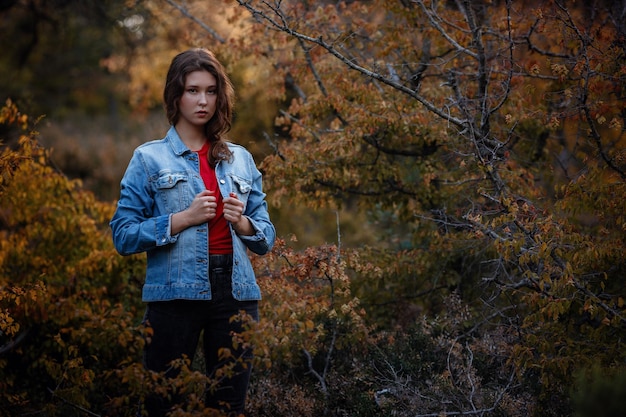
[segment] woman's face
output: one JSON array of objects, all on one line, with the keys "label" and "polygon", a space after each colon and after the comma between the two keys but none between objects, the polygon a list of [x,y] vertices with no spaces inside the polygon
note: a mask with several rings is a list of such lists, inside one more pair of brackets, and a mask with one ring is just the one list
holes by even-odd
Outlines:
[{"label": "woman's face", "polygon": [[217,82],[215,77],[207,71],[200,70],[189,73],[186,78],[184,90],[179,102],[179,116],[177,126],[184,124],[194,128],[203,127],[213,116],[216,110],[217,98]]}]

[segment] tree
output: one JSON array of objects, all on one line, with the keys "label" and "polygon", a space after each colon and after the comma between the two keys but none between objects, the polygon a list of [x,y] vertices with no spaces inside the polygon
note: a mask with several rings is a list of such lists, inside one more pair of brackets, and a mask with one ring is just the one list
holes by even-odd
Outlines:
[{"label": "tree", "polygon": [[[213,387],[227,368],[208,378],[200,370],[202,357],[190,362],[184,358],[172,365],[181,369],[180,378],[172,379],[142,369],[140,351],[151,331],[140,325],[139,290],[144,270],[142,256],[123,258],[115,255],[106,223],[115,206],[99,202],[75,180],[70,180],[50,166],[46,150],[38,146],[30,120],[9,101],[2,110],[0,121],[19,136],[17,149],[4,148],[0,160],[3,175],[0,187],[2,221],[0,253],[0,374],[3,388],[0,397],[2,415],[41,413],[49,415],[134,415],[141,410],[142,398],[149,394],[175,396],[181,400],[171,415],[217,415],[203,406],[204,390]],[[377,334],[367,325],[359,299],[353,296],[349,265],[360,265],[361,272],[375,267],[358,261],[358,253],[343,252],[340,246],[325,246],[297,252],[281,241],[270,256],[252,258],[267,300],[262,305],[262,321],[241,335],[235,335],[232,343],[252,343],[257,353],[256,376],[251,392],[250,415],[294,416],[350,414],[377,415],[416,405],[403,381],[433,369],[440,380],[431,387],[433,398],[450,398],[449,391],[462,396],[464,388],[450,391],[448,372],[455,370],[454,378],[466,376],[478,383],[474,365],[462,366],[464,350],[455,351],[453,362],[445,344],[438,347],[428,343],[431,338],[440,337],[440,325],[456,334],[466,312],[457,299],[453,315],[435,323],[425,323],[418,336],[405,343],[405,335]],[[492,409],[502,401],[486,398],[491,391],[502,395],[510,390],[487,387],[479,390]],[[423,362],[416,362],[414,340],[433,350]],[[410,373],[405,374],[395,366],[410,363]],[[389,367],[395,380],[378,371]],[[401,348],[396,359],[386,356],[396,354],[395,345]],[[438,409],[440,403],[434,399],[429,406]],[[490,365],[500,370],[503,363]]]},{"label": "tree", "polygon": [[141,258],[120,259],[112,246],[108,223],[113,211],[112,204],[98,202],[91,193],[81,189],[80,181],[69,179],[50,165],[47,153],[36,141],[33,121],[19,111],[13,102],[7,101],[0,115],[0,123],[18,136],[18,148],[3,146],[0,158],[0,299],[0,408],[0,416],[16,415],[32,412],[44,412],[48,415],[79,415],[88,407],[107,402],[103,386],[110,382],[102,376],[120,363],[135,359],[144,344],[135,318],[142,272]]},{"label": "tree", "polygon": [[538,413],[567,411],[568,375],[596,364],[607,369],[623,365],[623,339],[626,322],[623,287],[625,143],[624,122],[624,20],[619,18],[624,2],[596,2],[586,5],[567,5],[558,1],[539,1],[523,5],[513,2],[378,1],[341,3],[240,1],[242,17],[256,23],[247,25],[246,40],[233,41],[253,55],[272,62],[280,83],[273,87],[290,99],[275,121],[285,139],[276,137],[274,156],[264,160],[273,201],[307,202],[311,208],[355,204],[370,211],[372,221],[392,223],[384,256],[379,247],[369,253],[383,272],[370,275],[357,271],[365,307],[386,299],[405,306],[413,305],[435,314],[433,297],[405,301],[406,294],[429,294],[438,289],[456,289],[480,319],[471,329],[475,332],[490,332],[488,323],[506,327],[515,340],[514,359],[528,384],[535,380],[539,400],[558,398],[560,402],[541,403]]},{"label": "tree", "polygon": [[[164,32],[193,44],[213,43],[220,56],[260,74],[267,97],[279,105],[275,128],[265,133],[275,153],[263,161],[267,189],[273,204],[364,211],[368,216],[361,228],[385,227],[376,246],[344,247],[345,232],[338,226],[336,244],[296,251],[282,241],[271,256],[253,260],[266,296],[260,324],[236,342],[255,344],[258,362],[250,402],[252,416],[330,415],[455,415],[550,416],[588,413],[590,403],[602,397],[604,374],[616,381],[614,398],[624,398],[624,258],[625,203],[624,19],[620,19],[623,2],[596,2],[586,6],[549,0],[532,3],[455,1],[237,2],[238,6],[208,9],[204,1],[148,3],[162,20]],[[184,378],[172,384],[142,371],[135,356],[118,347],[142,345],[141,329],[136,328],[134,300],[141,278],[141,262],[113,257],[103,222],[111,210],[52,169],[27,139],[17,153],[3,153],[1,207],[4,218],[0,256],[3,388],[1,401],[16,410],[37,411],[52,397],[56,411],[122,409],[150,390],[166,393],[187,392],[189,401],[176,414],[200,412],[198,386],[206,383],[188,363],[181,362]],[[13,123],[26,121],[10,104],[2,115]],[[32,392],[25,382],[38,371],[46,375]],[[145,65],[131,73],[138,86],[149,73]],[[125,336],[115,346],[105,343],[118,333]],[[171,25],[182,16],[192,24]],[[42,399],[48,387],[56,395]],[[224,12],[223,26],[214,18]]]}]

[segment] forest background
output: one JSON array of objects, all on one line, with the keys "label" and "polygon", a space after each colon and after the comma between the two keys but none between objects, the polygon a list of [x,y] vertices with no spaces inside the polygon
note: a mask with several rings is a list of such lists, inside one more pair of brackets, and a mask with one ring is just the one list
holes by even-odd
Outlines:
[{"label": "forest background", "polygon": [[209,47],[227,64],[239,96],[231,139],[250,148],[259,164],[280,239],[271,255],[253,259],[264,295],[259,323],[233,341],[255,346],[256,360],[248,407],[250,416],[617,416],[626,414],[626,309],[624,305],[626,213],[626,1],[424,1],[420,0],[322,1],[67,1],[9,0],[0,2],[0,97],[3,101],[0,125],[0,416],[41,415],[52,416],[137,415],[146,392],[183,396],[172,416],[216,415],[202,406],[202,397],[229,369],[204,377],[201,357],[177,363],[182,377],[171,381],[141,368],[141,349],[151,333],[140,325],[143,309],[139,296],[144,272],[144,256],[121,257],[113,250],[108,226],[124,169],[136,145],[163,136],[167,125],[161,106],[162,83],[173,54],[193,46]]}]

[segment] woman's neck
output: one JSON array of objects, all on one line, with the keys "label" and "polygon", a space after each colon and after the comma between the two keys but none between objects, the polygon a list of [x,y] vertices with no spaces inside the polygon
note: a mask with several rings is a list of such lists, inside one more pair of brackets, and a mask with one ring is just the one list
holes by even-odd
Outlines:
[{"label": "woman's neck", "polygon": [[207,139],[204,133],[204,129],[193,126],[188,125],[179,123],[174,126],[179,136],[183,142],[189,149],[193,151],[197,151],[201,149],[207,141]]}]

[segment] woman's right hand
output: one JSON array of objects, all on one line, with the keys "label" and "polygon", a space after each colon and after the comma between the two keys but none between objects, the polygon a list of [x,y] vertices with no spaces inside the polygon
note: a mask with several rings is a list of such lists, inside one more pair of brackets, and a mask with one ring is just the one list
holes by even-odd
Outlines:
[{"label": "woman's right hand", "polygon": [[172,216],[171,233],[176,234],[189,227],[208,222],[216,216],[217,203],[217,199],[213,191],[205,190],[195,196],[190,206],[186,210],[176,213]]}]

